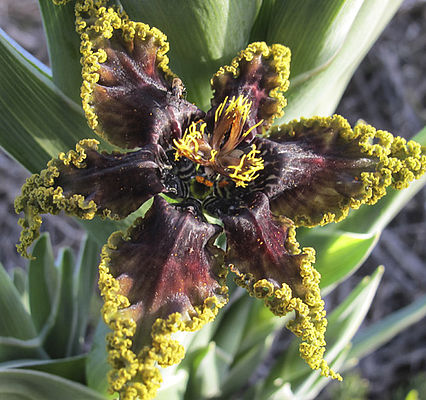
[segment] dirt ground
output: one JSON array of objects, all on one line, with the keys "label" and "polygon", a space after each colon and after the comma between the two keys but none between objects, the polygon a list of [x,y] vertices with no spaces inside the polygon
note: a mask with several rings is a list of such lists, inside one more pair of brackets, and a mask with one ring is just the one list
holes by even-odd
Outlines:
[{"label": "dirt ground", "polygon": [[[401,8],[354,76],[337,110],[353,124],[360,118],[380,129],[384,129],[408,138],[418,132],[426,123],[426,0],[410,0],[404,2]],[[423,189],[392,222],[384,232],[380,241],[364,265],[327,298],[328,306],[339,303],[360,280],[382,263],[387,270],[367,318],[367,324],[378,320],[395,310],[409,304],[426,292],[425,262],[426,258],[426,189]],[[362,361],[357,369],[364,380],[356,380],[354,397],[340,394],[332,389],[322,394],[320,398],[349,399],[359,399],[364,385],[368,385],[368,399],[403,399],[409,388],[414,384],[412,379],[416,377],[421,399],[426,399],[426,324],[423,320]],[[8,268],[25,265],[14,250],[19,234],[16,217],[13,210],[13,201],[28,173],[3,153],[0,153],[0,233],[0,261]],[[43,62],[48,63],[48,58],[36,0],[0,0],[0,27]],[[81,232],[77,224],[71,219],[64,217],[48,217],[44,227],[51,235],[57,246],[68,245],[77,248]]]}]

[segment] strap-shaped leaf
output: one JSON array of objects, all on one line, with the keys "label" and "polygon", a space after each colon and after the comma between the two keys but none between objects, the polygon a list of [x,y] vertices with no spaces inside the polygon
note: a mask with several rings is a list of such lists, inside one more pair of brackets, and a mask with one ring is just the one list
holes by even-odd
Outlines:
[{"label": "strap-shaped leaf", "polygon": [[[36,331],[29,314],[25,309],[21,301],[20,296],[7,273],[0,263],[0,308],[1,312],[0,325],[0,337],[12,337],[20,339],[29,339],[36,336]],[[0,345],[0,354],[1,352],[1,343]]]},{"label": "strap-shaped leaf", "polygon": [[73,294],[74,289],[73,286],[74,262],[72,253],[70,249],[63,249],[59,259],[58,267],[60,280],[59,284],[57,297],[55,300],[56,303],[53,312],[54,321],[46,337],[44,346],[52,358],[61,358],[71,355],[71,347],[75,330],[72,325],[74,318],[76,303]]},{"label": "strap-shaped leaf", "polygon": [[49,53],[53,83],[71,99],[80,104],[81,69],[80,60],[80,40],[75,28],[74,1],[57,7],[52,0],[39,0],[39,4],[43,22]]},{"label": "strap-shaped leaf", "polygon": [[38,333],[42,330],[46,323],[53,307],[58,288],[58,272],[54,264],[53,250],[50,241],[48,233],[42,235],[35,245],[32,253],[34,258],[30,261],[28,273],[29,293],[29,303],[31,312],[31,316]]},{"label": "strap-shaped leaf", "polygon": [[57,399],[66,400],[74,400],[78,399],[93,400],[104,400],[104,397],[82,385],[59,377],[41,372],[36,371],[14,370],[8,370],[0,371],[0,392],[4,398],[12,399],[25,398],[33,400],[53,400]]},{"label": "strap-shaped leaf", "polygon": [[75,324],[75,334],[72,353],[77,354],[80,352],[85,343],[85,336],[87,329],[87,325],[90,316],[88,310],[94,296],[96,296],[94,289],[97,273],[97,267],[99,263],[100,245],[89,235],[86,236],[81,245],[78,262],[76,266],[74,278],[74,294],[76,303]]},{"label": "strap-shaped leaf", "polygon": [[371,353],[394,337],[399,333],[406,329],[413,324],[418,322],[425,318],[426,314],[426,296],[424,295],[411,304],[393,313],[379,321],[371,325],[358,333],[353,340],[353,346],[348,356],[348,360],[347,367],[355,360],[359,359]]},{"label": "strap-shaped leaf", "polygon": [[[325,356],[329,363],[333,363],[345,347],[349,344],[366,315],[370,306],[384,271],[383,267],[379,267],[371,277],[364,278],[338,308],[337,308],[329,315],[326,339],[328,344],[328,351]],[[274,382],[278,377],[284,382],[289,382],[296,392],[299,390],[297,398],[305,398],[302,391],[309,389],[309,385],[304,386],[307,380],[315,381],[318,376],[307,368],[300,359],[298,352],[298,343],[293,342],[289,348],[279,357],[265,381],[262,390],[262,399],[268,399],[279,389]],[[324,380],[324,384],[328,383]]]},{"label": "strap-shaped leaf", "polygon": [[30,171],[36,172],[43,168],[49,159],[57,156],[59,152],[74,148],[76,142],[84,138],[95,137],[94,133],[90,130],[79,106],[64,95],[52,82],[49,77],[32,63],[13,45],[13,41],[2,31],[0,31],[0,118],[2,122],[0,126],[0,145],[14,158]]},{"label": "strap-shaped leaf", "polygon": [[[288,121],[301,116],[310,117],[314,115],[329,115],[333,113],[349,81],[357,67],[386,25],[399,7],[401,0],[384,0],[379,2],[369,1],[344,1],[340,0],[328,1],[322,1],[310,0],[302,3],[289,1],[283,2],[277,1],[272,13],[274,18],[270,23],[268,38],[269,43],[281,43],[290,47],[292,51],[292,70],[299,75],[292,74],[290,78],[290,88],[287,93],[288,105],[283,121]],[[315,15],[302,23],[297,16],[307,13]],[[304,66],[305,62],[309,66],[307,71]],[[302,8],[308,11],[303,12]]]},{"label": "strap-shaped leaf", "polygon": [[50,360],[16,360],[0,364],[0,369],[12,368],[16,369],[40,371],[80,383],[85,384],[85,379],[84,368],[86,360],[86,354],[73,357],[69,357],[61,359]]},{"label": "strap-shaped leaf", "polygon": [[209,85],[211,76],[220,66],[230,62],[236,53],[247,46],[251,29],[261,2],[249,0],[238,1],[226,0],[199,0],[187,2],[171,2],[167,0],[159,0],[154,2],[146,0],[139,1],[123,0],[122,5],[133,20],[147,23],[160,29],[167,35],[170,42],[170,59],[172,70],[182,78],[188,90],[188,100],[196,102],[201,108],[208,109],[211,93]]}]

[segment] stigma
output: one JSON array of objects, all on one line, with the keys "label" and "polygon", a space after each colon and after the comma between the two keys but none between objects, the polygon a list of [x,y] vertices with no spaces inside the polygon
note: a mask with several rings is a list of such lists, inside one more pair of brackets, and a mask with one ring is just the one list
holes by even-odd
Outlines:
[{"label": "stigma", "polygon": [[192,122],[181,139],[173,140],[176,148],[175,159],[177,160],[181,157],[185,157],[196,163],[209,168],[216,173],[229,178],[238,186],[244,187],[258,177],[258,172],[264,168],[264,161],[260,156],[260,152],[253,143],[250,147],[244,140],[249,134],[263,122],[262,120],[245,130],[244,128],[251,109],[252,103],[247,97],[241,95],[230,99],[227,97],[220,103],[215,112],[212,134],[207,129],[207,123],[203,120]]}]

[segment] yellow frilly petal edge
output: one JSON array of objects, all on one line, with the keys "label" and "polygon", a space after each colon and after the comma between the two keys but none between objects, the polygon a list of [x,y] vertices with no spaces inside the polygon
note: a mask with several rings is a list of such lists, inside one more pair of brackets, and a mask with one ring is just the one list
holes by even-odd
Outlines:
[{"label": "yellow frilly petal edge", "polygon": [[116,30],[120,30],[122,37],[125,42],[130,42],[136,37],[143,39],[155,38],[155,43],[159,48],[156,54],[157,60],[157,67],[161,69],[168,77],[173,78],[176,76],[171,71],[168,66],[169,59],[166,55],[169,49],[167,38],[162,32],[155,27],[151,28],[147,25],[143,23],[131,21],[122,9],[106,8],[105,6],[106,0],[82,0],[77,2],[75,7],[76,23],[76,31],[80,34],[81,40],[80,52],[81,52],[82,75],[83,81],[81,91],[82,104],[90,127],[100,136],[105,137],[99,126],[97,116],[93,106],[93,93],[94,87],[99,79],[98,71],[101,63],[104,63],[107,59],[107,53],[102,48],[103,41],[111,39]]},{"label": "yellow frilly petal edge", "polygon": [[326,313],[324,309],[324,302],[321,298],[319,285],[320,279],[320,273],[314,268],[315,252],[314,248],[304,248],[300,250],[296,237],[296,232],[294,224],[286,218],[279,218],[280,222],[290,227],[285,247],[293,255],[304,254],[303,260],[300,265],[300,272],[302,279],[302,286],[305,293],[304,298],[293,296],[293,292],[289,285],[285,283],[279,288],[266,279],[257,280],[250,274],[244,274],[231,267],[232,271],[237,274],[236,283],[247,290],[251,296],[262,299],[267,307],[277,316],[284,316],[290,312],[295,311],[295,318],[287,324],[287,328],[303,341],[299,346],[300,357],[313,369],[321,371],[321,375],[342,381],[341,375],[332,370],[324,359],[325,345],[325,333],[327,324]]},{"label": "yellow frilly petal edge", "polygon": [[[240,72],[239,65],[241,60],[251,61],[256,54],[260,54],[267,59],[273,58],[271,64],[275,69],[277,74],[277,85],[268,95],[278,100],[278,110],[274,117],[275,118],[281,118],[284,114],[283,108],[287,105],[287,101],[284,96],[283,93],[287,91],[289,83],[291,52],[289,48],[279,44],[273,44],[272,46],[268,46],[265,42],[253,42],[245,49],[240,52],[239,55],[232,60],[230,65],[223,66],[214,74],[211,80],[212,87],[214,78],[229,72],[233,74],[234,77],[238,77]],[[271,125],[273,121],[271,120]]]},{"label": "yellow frilly petal edge", "polygon": [[56,5],[63,5],[67,4],[70,0],[52,0],[52,2]]},{"label": "yellow frilly petal edge", "polygon": [[227,303],[213,296],[205,299],[202,306],[194,307],[197,314],[189,320],[183,320],[181,314],[177,312],[171,314],[165,319],[158,318],[153,324],[151,332],[152,341],[150,346],[145,346],[137,355],[132,348],[137,323],[132,317],[132,308],[120,285],[120,281],[114,278],[109,269],[110,259],[108,255],[108,248],[114,245],[114,235],[122,232],[118,232],[111,235],[107,245],[103,248],[101,262],[99,268],[99,288],[104,301],[102,312],[103,318],[112,331],[107,337],[108,360],[112,367],[108,377],[111,392],[119,392],[121,400],[144,400],[154,398],[162,380],[161,373],[159,367],[167,367],[178,363],[184,358],[185,352],[184,347],[176,340],[171,337],[174,332],[193,332],[202,328],[205,324],[214,320],[219,309]]},{"label": "yellow frilly petal edge", "polygon": [[[361,172],[361,179],[364,184],[365,193],[361,199],[352,199],[337,211],[325,213],[321,220],[313,220],[309,215],[295,216],[293,220],[297,227],[301,225],[311,227],[318,225],[325,225],[331,222],[338,222],[346,218],[350,209],[357,209],[364,204],[373,205],[381,198],[386,195],[388,186],[400,190],[407,188],[412,181],[421,177],[426,171],[426,148],[413,140],[408,141],[402,137],[394,136],[389,132],[381,130],[376,130],[373,126],[361,123],[352,128],[346,119],[338,114],[331,117],[315,117],[307,119],[294,120],[284,126],[289,136],[294,136],[296,131],[305,128],[325,127],[340,131],[340,137],[348,142],[358,140],[360,150],[367,156],[374,157],[379,160],[375,172]],[[275,135],[280,131],[280,126],[272,128],[271,134]]]},{"label": "yellow frilly petal edge", "polygon": [[[97,212],[97,206],[93,200],[87,201],[84,196],[77,194],[65,197],[63,193],[63,187],[53,185],[56,178],[60,175],[58,166],[61,164],[68,165],[73,165],[79,168],[85,168],[86,149],[90,149],[97,150],[98,141],[91,139],[86,139],[80,141],[76,146],[76,151],[72,150],[67,153],[60,153],[57,159],[53,159],[48,163],[47,168],[27,179],[21,190],[21,195],[15,199],[15,210],[17,213],[24,212],[24,217],[20,218],[18,222],[23,229],[20,236],[20,242],[17,246],[18,252],[29,259],[27,251],[28,247],[38,238],[40,228],[42,221],[41,214],[48,213],[56,215],[63,210],[66,214],[88,220],[93,219]],[[101,217],[106,217],[111,214],[110,210],[104,209],[102,213]]]}]

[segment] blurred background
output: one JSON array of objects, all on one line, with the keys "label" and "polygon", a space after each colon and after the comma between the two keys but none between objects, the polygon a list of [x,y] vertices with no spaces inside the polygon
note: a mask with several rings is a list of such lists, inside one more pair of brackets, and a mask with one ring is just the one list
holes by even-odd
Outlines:
[{"label": "blurred background", "polygon": [[[426,125],[426,0],[405,0],[398,12],[360,66],[351,81],[336,112],[346,117],[352,125],[362,119],[378,128],[409,138]],[[382,264],[387,268],[365,324],[376,321],[395,310],[409,304],[426,292],[426,188],[424,188],[392,222],[384,232],[379,242],[365,264],[350,278],[341,284],[326,299],[327,308],[331,309],[342,301],[354,286],[367,274],[371,274],[378,265]],[[344,383],[339,385],[332,384],[320,395],[320,399],[388,399],[395,400],[404,399],[410,389],[416,388],[422,399],[426,399],[426,321],[423,320],[362,361],[352,373],[346,375]],[[18,256],[15,249],[20,231],[12,203],[29,173],[0,150],[0,261],[7,268],[18,266],[25,268],[27,262]],[[0,0],[0,27],[28,51],[48,66],[49,62],[37,0]],[[41,230],[49,231],[56,248],[66,245],[77,249],[82,233],[77,223],[69,218],[47,216]]]}]

